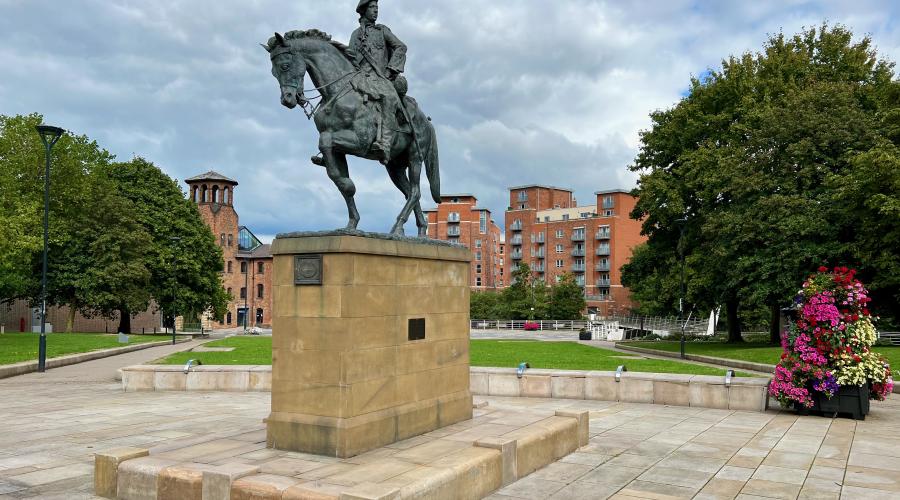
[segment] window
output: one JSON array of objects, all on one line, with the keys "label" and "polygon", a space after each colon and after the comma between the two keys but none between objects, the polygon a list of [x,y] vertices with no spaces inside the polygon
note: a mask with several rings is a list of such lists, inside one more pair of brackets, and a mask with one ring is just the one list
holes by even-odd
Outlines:
[{"label": "window", "polygon": [[247,262],[245,261],[241,261],[240,270],[241,273],[247,273]]},{"label": "window", "polygon": [[213,203],[219,204],[218,203],[220,202],[219,195],[219,186],[214,186],[213,189]]},{"label": "window", "polygon": [[256,322],[258,325],[263,323],[264,313],[263,309],[259,307],[256,311]]},{"label": "window", "polygon": [[518,201],[521,202],[528,201],[528,196],[527,191],[523,190],[518,192]]},{"label": "window", "polygon": [[559,269],[563,268],[563,260],[556,260],[556,268]]},{"label": "window", "polygon": [[451,203],[459,203],[459,198],[455,197],[453,198],[451,198]]},{"label": "window", "polygon": [[240,292],[240,298],[242,299],[246,299],[247,297],[247,292],[246,287],[241,287]]},{"label": "window", "polygon": [[226,237],[225,233],[221,233],[220,236],[220,246],[223,247],[225,246],[226,242]]},{"label": "window", "polygon": [[227,272],[229,273],[233,273],[233,263],[232,261],[228,261],[227,266]]},{"label": "window", "polygon": [[477,264],[476,267],[476,274],[481,274],[482,272],[482,266],[481,264]]},{"label": "window", "polygon": [[581,218],[589,218],[592,214],[589,212],[584,212],[580,214]]},{"label": "window", "polygon": [[556,247],[556,253],[563,253],[564,249],[562,244],[557,244]]},{"label": "window", "polygon": [[475,258],[476,261],[481,261],[482,259],[482,252],[480,251],[476,251]]},{"label": "window", "polygon": [[482,234],[486,234],[487,232],[487,223],[488,225],[487,212],[485,211],[481,211],[480,214],[479,225],[480,223],[480,233]]},{"label": "window", "polygon": [[259,299],[263,299],[264,297],[264,285],[258,283],[257,288],[257,298]]},{"label": "window", "polygon": [[227,243],[228,247],[232,247],[233,246],[234,236],[233,234],[228,234],[227,237]]},{"label": "window", "polygon": [[231,325],[232,323],[232,313],[229,311],[226,315],[226,323],[227,325]]},{"label": "window", "polygon": [[523,210],[527,209],[527,205],[525,204],[520,204],[520,209]]},{"label": "window", "polygon": [[264,274],[265,270],[265,265],[263,262],[259,262],[257,268],[257,273],[260,274]]},{"label": "window", "polygon": [[502,255],[504,254],[504,246],[500,246],[499,249],[499,254]]},{"label": "window", "polygon": [[569,220],[569,214],[563,214],[562,216],[562,220],[565,221]]},{"label": "window", "polygon": [[477,287],[481,287],[482,285],[482,279],[479,275],[479,277],[476,277],[476,285]]},{"label": "window", "polygon": [[224,204],[230,204],[230,188],[226,187],[224,190],[223,196],[223,200]]},{"label": "window", "polygon": [[604,196],[603,201],[603,209],[610,209],[614,208],[614,200],[613,196]]},{"label": "window", "polygon": [[564,238],[565,236],[564,230],[560,229],[559,228],[556,232],[556,238]]},{"label": "window", "polygon": [[228,297],[232,297],[232,288],[230,287],[228,288],[227,289],[227,294],[230,296]]},{"label": "window", "polygon": [[545,216],[544,218],[544,222],[549,222],[550,220],[550,216]]}]

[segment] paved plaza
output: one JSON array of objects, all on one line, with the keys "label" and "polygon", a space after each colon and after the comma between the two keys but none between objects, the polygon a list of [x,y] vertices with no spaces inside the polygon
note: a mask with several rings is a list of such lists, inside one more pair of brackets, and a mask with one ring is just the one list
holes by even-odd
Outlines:
[{"label": "paved plaza", "polygon": [[[873,411],[865,422],[796,416],[789,412],[760,413],[606,402],[476,397],[489,403],[472,421],[456,425],[468,428],[501,424],[511,415],[551,415],[559,409],[591,411],[589,445],[555,463],[494,493],[492,499],[713,498],[897,498],[900,494],[900,401],[873,404]],[[265,451],[262,419],[269,413],[269,393],[122,393],[113,366],[132,364],[138,355],[148,359],[185,346],[178,346],[118,357],[0,381],[0,418],[4,424],[0,433],[0,499],[24,498],[65,499],[92,498],[92,453],[125,446],[149,448],[153,454],[244,433],[241,453],[256,457]]]}]

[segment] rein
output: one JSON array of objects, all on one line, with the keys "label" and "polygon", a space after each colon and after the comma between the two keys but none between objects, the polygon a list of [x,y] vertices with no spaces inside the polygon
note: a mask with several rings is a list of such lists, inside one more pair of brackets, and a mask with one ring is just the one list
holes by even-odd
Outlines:
[{"label": "rein", "polygon": [[[311,99],[304,99],[300,104],[301,108],[306,116],[308,120],[312,120],[320,109],[346,94],[347,93],[337,93],[335,97],[327,101],[323,99],[322,89],[323,90],[343,80],[361,73],[361,70],[356,70],[348,73],[327,84],[309,89],[305,89],[301,92],[315,91],[320,92],[318,96]],[[312,106],[311,100],[322,99],[316,104]]]}]

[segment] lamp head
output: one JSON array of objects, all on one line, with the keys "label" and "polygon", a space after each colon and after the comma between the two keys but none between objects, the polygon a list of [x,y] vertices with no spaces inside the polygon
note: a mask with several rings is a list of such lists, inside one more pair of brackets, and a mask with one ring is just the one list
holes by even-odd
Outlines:
[{"label": "lamp head", "polygon": [[38,125],[36,128],[45,146],[52,147],[59,139],[65,131],[64,129],[58,127],[46,125]]}]

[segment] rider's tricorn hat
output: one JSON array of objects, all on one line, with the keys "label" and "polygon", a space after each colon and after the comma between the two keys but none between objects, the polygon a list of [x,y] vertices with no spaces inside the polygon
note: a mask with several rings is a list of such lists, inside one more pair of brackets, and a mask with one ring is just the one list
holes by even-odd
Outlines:
[{"label": "rider's tricorn hat", "polygon": [[357,14],[362,14],[365,10],[370,2],[376,2],[379,0],[360,0],[356,9]]}]

